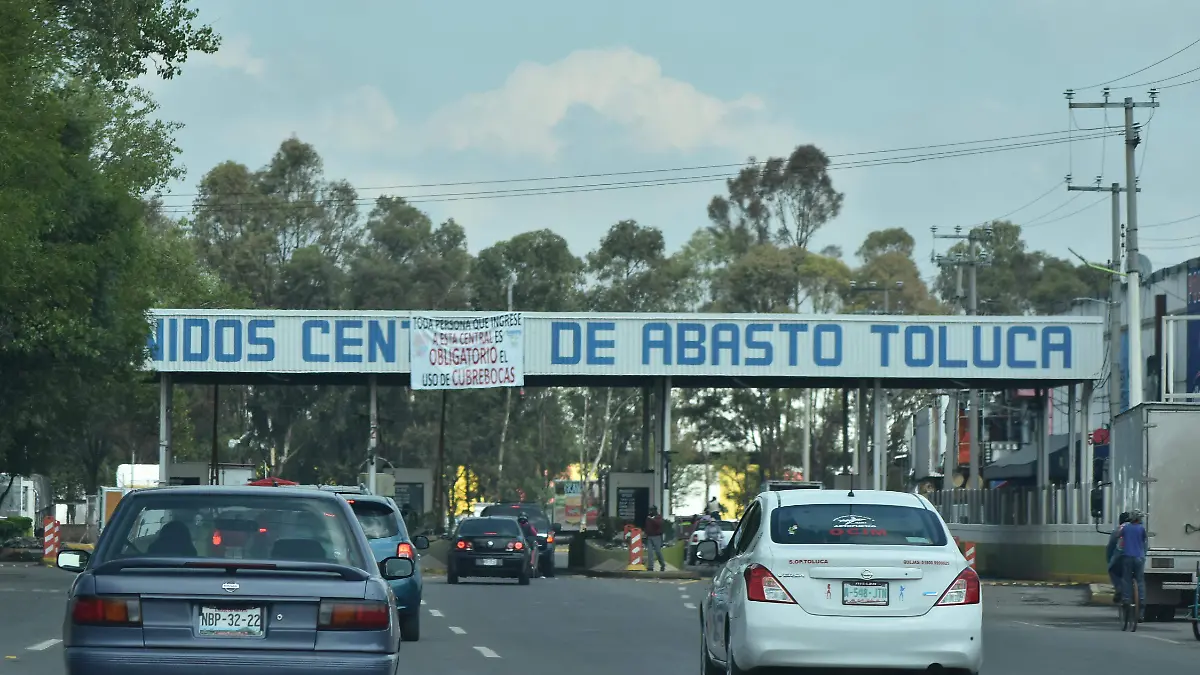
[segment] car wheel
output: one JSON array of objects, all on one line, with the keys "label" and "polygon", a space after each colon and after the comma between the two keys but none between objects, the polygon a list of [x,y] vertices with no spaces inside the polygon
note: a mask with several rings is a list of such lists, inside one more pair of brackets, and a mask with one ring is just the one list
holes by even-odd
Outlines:
[{"label": "car wheel", "polygon": [[420,640],[420,615],[419,610],[411,614],[402,616],[400,622],[401,639],[405,642],[415,642]]},{"label": "car wheel", "polygon": [[459,577],[456,571],[452,569],[447,571],[447,584],[457,584],[459,581]]},{"label": "car wheel", "polygon": [[730,631],[727,623],[726,628],[726,671],[727,675],[751,675],[751,672],[743,669],[737,665],[730,639]]},{"label": "car wheel", "polygon": [[550,556],[548,564],[543,565],[543,572],[544,576],[549,577],[554,577],[556,572],[556,565],[555,567],[553,556]]},{"label": "car wheel", "polygon": [[701,647],[701,675],[721,675],[720,671],[717,665],[711,658],[707,645],[705,626],[702,618],[700,623],[701,635],[700,643]]},{"label": "car wheel", "polygon": [[528,568],[523,568],[521,572],[518,577],[518,583],[521,585],[529,585],[531,580],[531,576]]}]

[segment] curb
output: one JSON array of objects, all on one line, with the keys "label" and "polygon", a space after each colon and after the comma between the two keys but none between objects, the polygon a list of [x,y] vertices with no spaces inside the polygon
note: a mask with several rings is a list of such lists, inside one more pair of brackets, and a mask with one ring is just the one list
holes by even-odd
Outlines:
[{"label": "curb", "polygon": [[699,580],[709,578],[692,572],[681,571],[665,572],[633,571],[620,570],[570,570],[572,574],[593,578],[624,579],[646,579],[669,580]]}]

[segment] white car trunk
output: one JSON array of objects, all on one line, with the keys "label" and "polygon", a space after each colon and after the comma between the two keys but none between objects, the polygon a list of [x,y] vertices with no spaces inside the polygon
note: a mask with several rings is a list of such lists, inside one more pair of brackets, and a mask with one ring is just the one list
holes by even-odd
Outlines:
[{"label": "white car trunk", "polygon": [[771,544],[768,567],[802,608],[810,614],[828,616],[919,616],[930,610],[963,569],[964,561],[954,545],[944,546],[862,545],[850,544],[819,547]]}]

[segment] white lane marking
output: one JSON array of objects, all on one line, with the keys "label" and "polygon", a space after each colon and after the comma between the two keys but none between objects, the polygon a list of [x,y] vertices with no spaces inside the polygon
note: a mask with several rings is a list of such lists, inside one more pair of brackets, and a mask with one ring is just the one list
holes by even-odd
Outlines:
[{"label": "white lane marking", "polygon": [[429,614],[430,612],[431,616],[438,617],[444,617],[443,613],[439,610],[435,609],[429,609]]},{"label": "white lane marking", "polygon": [[473,648],[486,658],[501,658],[496,652],[484,646],[476,646]]},{"label": "white lane marking", "polygon": [[685,600],[690,599],[690,595],[686,594],[684,594],[680,596],[680,598]]},{"label": "white lane marking", "polygon": [[686,608],[690,610],[696,610],[697,606],[693,603],[684,603],[685,608]]},{"label": "white lane marking", "polygon": [[1043,625],[1029,622],[1021,621],[1013,621],[1013,623],[1030,626],[1032,627],[1045,628]]},{"label": "white lane marking", "polygon": [[463,635],[467,633],[463,628],[456,626],[450,626],[449,629],[453,632],[458,635]]},{"label": "white lane marking", "polygon": [[1150,635],[1142,633],[1138,633],[1137,635],[1144,638],[1166,642],[1174,644],[1184,644],[1174,640],[1153,635]]},{"label": "white lane marking", "polygon": [[43,651],[62,642],[62,639],[49,639],[42,642],[37,643],[26,648],[29,651]]}]

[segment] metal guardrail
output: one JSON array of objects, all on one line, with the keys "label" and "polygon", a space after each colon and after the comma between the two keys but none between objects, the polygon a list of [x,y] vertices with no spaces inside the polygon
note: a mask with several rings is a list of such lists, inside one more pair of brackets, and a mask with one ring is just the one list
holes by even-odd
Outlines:
[{"label": "metal guardrail", "polygon": [[[1094,522],[1090,514],[1090,486],[1059,486],[1055,485],[1041,488],[960,489],[938,491],[928,496],[948,524],[1005,525],[1088,525]],[[1110,501],[1109,488],[1103,487],[1107,510]]]}]

